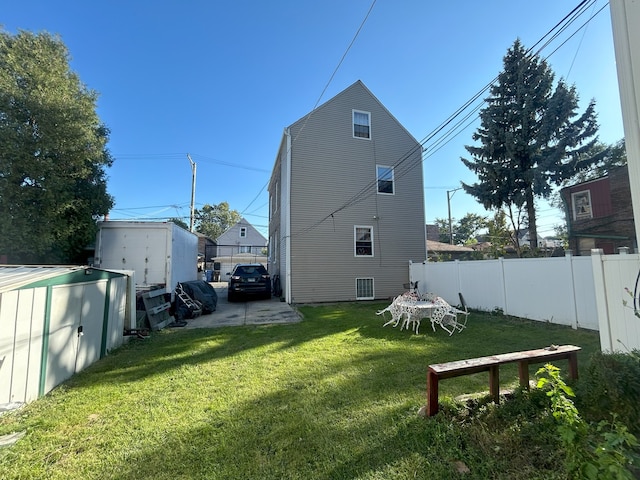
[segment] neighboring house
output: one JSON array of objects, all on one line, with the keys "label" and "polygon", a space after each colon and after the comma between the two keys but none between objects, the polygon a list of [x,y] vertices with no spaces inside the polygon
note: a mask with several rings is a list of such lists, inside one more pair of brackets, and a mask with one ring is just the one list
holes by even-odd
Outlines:
[{"label": "neighboring house", "polygon": [[360,80],[285,129],[269,183],[270,205],[269,238],[269,272],[279,277],[283,296],[288,303],[298,303],[387,299],[402,292],[404,284],[409,283],[408,266],[410,261],[423,261],[426,257],[426,242],[424,224],[424,200],[421,145],[389,112]]},{"label": "neighboring house", "polygon": [[569,245],[569,249],[577,255],[589,255],[592,248],[602,249],[605,254],[618,253],[618,249],[622,247],[628,247],[632,253],[637,247],[628,171],[627,166],[611,169],[607,176],[566,187],[561,190],[561,195],[565,204]]},{"label": "neighboring house", "polygon": [[461,260],[470,259],[475,251],[473,248],[459,245],[453,245],[427,239],[427,258],[432,261],[440,261]]},{"label": "neighboring house", "polygon": [[262,255],[267,246],[267,239],[246,220],[243,217],[240,221],[231,227],[216,239],[217,247],[217,253],[216,257],[229,257],[241,254],[258,255]]},{"label": "neighboring house", "polygon": [[427,251],[427,259],[431,261],[444,261],[464,259],[469,259],[474,252],[474,249],[469,247],[444,243],[439,241],[440,237],[440,233],[439,226],[435,224],[425,224]]},{"label": "neighboring house", "polygon": [[426,239],[429,241],[433,241],[440,242],[440,233],[439,226],[436,224],[426,224],[425,227],[426,235]]},{"label": "neighboring house", "polygon": [[[518,244],[522,247],[526,247],[524,246],[531,247],[531,241],[529,229],[526,228],[518,230]],[[543,245],[545,245],[544,238],[538,234],[537,237],[537,244],[540,249]]]}]

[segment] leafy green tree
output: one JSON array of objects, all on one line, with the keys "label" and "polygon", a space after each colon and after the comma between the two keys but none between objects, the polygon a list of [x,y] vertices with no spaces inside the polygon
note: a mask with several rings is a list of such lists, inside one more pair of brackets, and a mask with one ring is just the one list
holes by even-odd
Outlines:
[{"label": "leafy green tree", "polygon": [[476,237],[481,229],[486,228],[487,222],[487,217],[478,214],[468,213],[457,222],[457,223],[454,235],[454,243],[468,245],[476,242]]},{"label": "leafy green tree", "polygon": [[[447,219],[435,218],[435,223],[438,227],[439,237],[439,241],[443,243],[450,243],[449,227],[449,223]],[[453,223],[455,219],[452,219],[452,231],[453,229]]]},{"label": "leafy green tree", "polygon": [[568,231],[566,223],[555,225],[553,226],[556,238],[560,240],[562,242],[562,246],[565,250],[568,249]]},{"label": "leafy green tree", "polygon": [[478,183],[468,185],[463,183],[464,190],[473,196],[489,210],[512,206],[525,209],[533,249],[538,245],[534,198],[548,198],[555,186],[601,160],[605,153],[588,156],[597,141],[597,128],[595,102],[591,101],[584,113],[578,115],[578,96],[575,88],[560,80],[554,88],[554,74],[546,62],[526,51],[517,39],[503,59],[504,67],[486,100],[488,105],[480,112],[481,125],[473,135],[473,141],[480,141],[480,146],[465,146],[472,159],[462,158],[463,163],[478,175]]},{"label": "leafy green tree", "polygon": [[201,233],[213,239],[217,238],[228,229],[240,221],[242,217],[239,212],[235,210],[230,210],[228,202],[222,202],[217,205],[204,204],[203,208],[195,211],[196,230]]},{"label": "leafy green tree", "polygon": [[[453,244],[462,245],[472,243],[479,231],[486,227],[487,217],[472,213],[468,213],[458,221],[456,219],[452,219]],[[449,230],[449,224],[447,219],[436,218],[435,222],[438,227],[440,235],[440,241],[444,243],[450,243]]]},{"label": "leafy green tree", "polygon": [[506,248],[511,245],[517,246],[517,236],[512,232],[517,231],[508,227],[507,220],[507,215],[501,208],[494,213],[493,218],[487,221],[487,239],[491,245],[489,252],[493,258],[498,258],[504,256],[506,252]]},{"label": "leafy green tree", "polygon": [[97,92],[87,88],[70,68],[67,48],[59,38],[46,33],[35,34],[24,31],[12,35],[0,29],[0,232],[0,253],[7,255],[10,263],[73,263],[86,261],[84,249],[94,241],[97,229],[96,220],[110,211],[114,201],[107,191],[105,168],[112,165],[112,157],[106,148],[109,132],[96,113]]}]

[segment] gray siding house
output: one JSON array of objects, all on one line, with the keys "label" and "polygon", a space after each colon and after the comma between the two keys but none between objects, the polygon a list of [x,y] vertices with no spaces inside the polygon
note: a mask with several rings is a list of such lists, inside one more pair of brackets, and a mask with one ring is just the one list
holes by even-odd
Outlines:
[{"label": "gray siding house", "polygon": [[284,130],[269,185],[270,206],[269,239],[269,272],[279,277],[283,297],[289,303],[301,303],[385,299],[400,294],[408,281],[409,261],[422,262],[426,257],[426,246],[421,145],[391,114],[360,80],[352,85]]},{"label": "gray siding house", "polygon": [[246,220],[243,217],[238,223],[231,227],[216,239],[217,247],[217,257],[234,256],[241,254],[245,254],[262,255],[263,250],[267,248],[267,239]]}]

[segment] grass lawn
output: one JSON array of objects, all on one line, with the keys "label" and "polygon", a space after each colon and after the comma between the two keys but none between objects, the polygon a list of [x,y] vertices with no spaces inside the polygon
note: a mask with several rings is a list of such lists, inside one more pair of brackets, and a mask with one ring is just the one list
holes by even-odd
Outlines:
[{"label": "grass lawn", "polygon": [[[382,329],[383,319],[374,314],[384,303],[357,303],[337,305],[300,307],[305,320],[298,324],[216,329],[164,330],[145,340],[135,340],[106,357],[44,397],[15,412],[0,417],[0,435],[18,431],[28,432],[14,447],[0,449],[0,479],[324,479],[495,478],[562,478],[562,471],[545,470],[533,452],[523,451],[517,460],[500,445],[476,441],[456,418],[445,412],[427,420],[416,413],[425,402],[428,364],[559,344],[581,345],[579,368],[585,365],[591,353],[599,349],[598,333],[548,324],[473,313],[464,332],[450,336],[442,329],[433,332],[428,321],[417,335],[388,326]],[[441,381],[441,401],[462,394],[487,390],[487,373]],[[502,387],[518,385],[516,365],[501,367]],[[566,372],[566,361],[556,363]],[[471,471],[460,475],[465,466]]]}]

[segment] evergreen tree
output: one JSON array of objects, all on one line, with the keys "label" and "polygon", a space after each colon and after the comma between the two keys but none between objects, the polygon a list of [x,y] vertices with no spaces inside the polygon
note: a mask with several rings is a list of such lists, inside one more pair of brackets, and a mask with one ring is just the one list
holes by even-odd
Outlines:
[{"label": "evergreen tree", "polygon": [[627,164],[625,142],[624,138],[613,144],[609,145],[599,142],[594,145],[591,151],[586,152],[586,156],[593,157],[597,155],[600,159],[594,166],[594,168],[584,171],[579,172],[563,182],[563,186],[570,185],[595,179],[608,175],[611,170]]},{"label": "evergreen tree", "polygon": [[481,125],[472,137],[481,146],[465,146],[472,159],[462,158],[463,163],[478,175],[478,183],[468,185],[463,183],[464,190],[473,196],[489,210],[513,206],[526,209],[532,248],[537,248],[537,231],[534,198],[548,198],[552,191],[566,179],[598,162],[604,155],[586,156],[597,141],[597,128],[595,102],[591,101],[584,113],[578,116],[578,96],[574,86],[569,86],[562,80],[554,87],[554,74],[545,61],[527,52],[517,39],[503,59],[504,67],[486,100],[488,105],[480,112]]},{"label": "evergreen tree", "polygon": [[105,169],[113,163],[106,146],[109,132],[96,115],[97,93],[87,88],[70,68],[68,51],[60,39],[45,33],[35,34],[23,31],[12,36],[0,29],[0,233],[0,254],[6,254],[10,263],[73,263],[86,261],[84,249],[95,240],[97,218],[108,213],[114,201],[107,191]]}]

